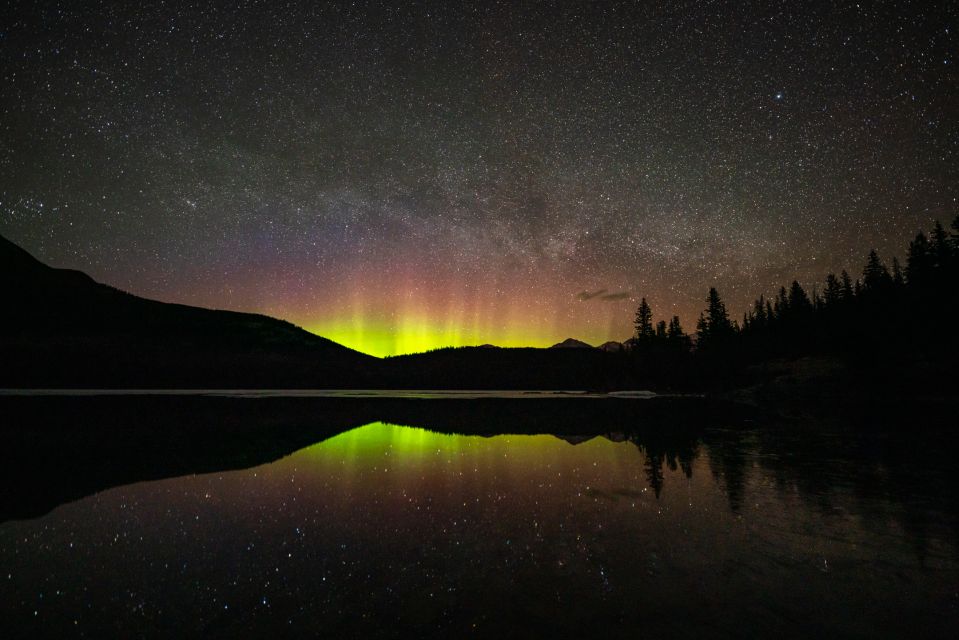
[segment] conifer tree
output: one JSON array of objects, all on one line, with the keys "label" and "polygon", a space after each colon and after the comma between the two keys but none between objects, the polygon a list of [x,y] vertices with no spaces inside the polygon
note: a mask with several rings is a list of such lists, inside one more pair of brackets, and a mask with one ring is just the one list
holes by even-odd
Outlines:
[{"label": "conifer tree", "polygon": [[681,327],[680,320],[678,316],[673,316],[669,323],[667,333],[667,337],[670,339],[674,339],[679,338],[685,335]]},{"label": "conifer tree", "polygon": [[855,293],[851,278],[846,270],[842,270],[841,275],[841,297],[842,301],[847,302],[851,301],[854,297]]},{"label": "conifer tree", "polygon": [[907,255],[906,274],[907,281],[910,285],[919,286],[927,282],[931,275],[933,260],[930,244],[924,233],[921,230],[909,246]]},{"label": "conifer tree", "polygon": [[641,343],[648,343],[655,337],[655,333],[652,322],[652,314],[651,309],[644,296],[637,310],[635,320],[636,338]]},{"label": "conifer tree", "polygon": [[697,327],[698,343],[702,345],[703,337],[708,335],[709,329],[708,323],[706,319],[705,315],[702,311],[697,321]]},{"label": "conifer tree", "polygon": [[892,261],[892,282],[897,287],[902,287],[905,283],[905,279],[902,267],[898,259],[894,257]]},{"label": "conifer tree", "polygon": [[681,325],[679,316],[674,315],[669,322],[667,330],[667,340],[670,345],[677,350],[685,352],[689,351],[691,344],[691,339],[684,331]]},{"label": "conifer tree", "polygon": [[788,296],[788,305],[789,313],[793,315],[800,315],[805,314],[812,310],[812,305],[808,296],[797,280],[794,280],[791,284]]},{"label": "conifer tree", "polygon": [[948,235],[940,222],[936,220],[931,237],[931,244],[930,248],[931,252],[932,264],[935,268],[944,269],[949,265],[951,257],[951,249]]},{"label": "conifer tree", "polygon": [[888,270],[879,257],[875,249],[871,250],[867,259],[867,263],[864,268],[862,286],[863,290],[872,293],[878,292],[887,289],[892,283],[892,278]]},{"label": "conifer tree", "polygon": [[788,317],[789,313],[788,293],[785,287],[781,287],[778,293],[774,306],[775,314],[778,319],[783,319],[784,317]]},{"label": "conifer tree", "polygon": [[824,300],[826,308],[834,307],[843,299],[842,286],[838,278],[832,272],[826,276],[826,283],[824,291]]},{"label": "conifer tree", "polygon": [[709,293],[706,299],[707,305],[705,315],[701,315],[697,326],[699,333],[699,346],[710,346],[725,341],[735,333],[735,325],[730,322],[726,308],[715,288],[710,288]]},{"label": "conifer tree", "polygon": [[813,311],[820,311],[823,307],[823,299],[818,290],[817,286],[815,284],[813,287],[812,299],[811,299]]},{"label": "conifer tree", "polygon": [[767,324],[767,313],[766,309],[767,305],[762,294],[755,302],[752,314],[754,328],[762,330]]}]

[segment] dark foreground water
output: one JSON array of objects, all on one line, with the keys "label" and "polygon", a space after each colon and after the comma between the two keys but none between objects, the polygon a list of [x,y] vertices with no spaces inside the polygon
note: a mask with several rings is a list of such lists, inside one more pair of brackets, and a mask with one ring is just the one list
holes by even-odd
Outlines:
[{"label": "dark foreground water", "polygon": [[[691,429],[675,424],[672,435],[655,419],[647,429],[597,431],[586,422],[576,434],[563,422],[560,434],[458,435],[376,421],[322,437],[278,460],[244,469],[187,475],[114,486],[71,502],[47,488],[37,492],[45,515],[0,523],[0,623],[3,637],[85,636],[98,638],[147,636],[490,637],[950,637],[959,623],[959,540],[949,455],[911,450],[900,439],[791,428],[786,432],[709,416]],[[145,462],[118,466],[161,476],[151,455],[133,448],[125,454]],[[211,425],[215,411],[192,429],[223,429],[220,438],[231,438],[230,420]],[[30,501],[31,488],[7,480],[11,492],[22,494],[12,510]],[[98,471],[81,466],[55,481],[64,484]],[[165,460],[193,447],[186,442],[157,456]],[[55,429],[69,428],[63,411]],[[184,409],[179,425],[196,413]],[[22,476],[23,483],[47,481]]]}]

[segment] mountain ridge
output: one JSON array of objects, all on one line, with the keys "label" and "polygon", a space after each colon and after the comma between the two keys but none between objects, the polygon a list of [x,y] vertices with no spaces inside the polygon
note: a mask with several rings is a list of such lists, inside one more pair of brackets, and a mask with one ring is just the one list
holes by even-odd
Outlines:
[{"label": "mountain ridge", "polygon": [[0,349],[6,361],[15,364],[0,371],[0,384],[10,386],[133,385],[153,384],[174,385],[181,379],[189,386],[202,382],[261,382],[294,383],[300,380],[335,380],[334,370],[358,384],[369,377],[369,370],[375,358],[316,335],[286,321],[263,315],[206,308],[149,300],[98,282],[83,272],[46,265],[18,246],[0,235],[0,290],[12,313],[0,315]]},{"label": "mountain ridge", "polygon": [[0,293],[14,313],[0,314],[0,358],[8,365],[0,369],[0,387],[21,388],[299,388],[576,389],[621,388],[629,377],[620,361],[599,349],[571,339],[559,344],[578,347],[557,349],[478,347],[449,348],[382,359],[356,351],[283,320],[257,314],[205,308],[146,299],[98,282],[83,272],[48,266],[0,235]]}]

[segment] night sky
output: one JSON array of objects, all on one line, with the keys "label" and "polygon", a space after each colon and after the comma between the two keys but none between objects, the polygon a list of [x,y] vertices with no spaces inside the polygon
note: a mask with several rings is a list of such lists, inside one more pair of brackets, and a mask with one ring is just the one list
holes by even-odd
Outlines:
[{"label": "night sky", "polygon": [[0,233],[54,266],[77,268],[121,289],[161,300],[271,314],[379,356],[453,344],[548,345],[571,336],[593,343],[627,338],[639,296],[648,297],[657,320],[677,313],[692,331],[708,287],[717,286],[735,318],[756,297],[796,278],[808,286],[845,267],[857,274],[870,247],[891,260],[918,230],[959,214],[959,6],[954,2],[403,3],[245,2],[13,2],[0,25]]}]

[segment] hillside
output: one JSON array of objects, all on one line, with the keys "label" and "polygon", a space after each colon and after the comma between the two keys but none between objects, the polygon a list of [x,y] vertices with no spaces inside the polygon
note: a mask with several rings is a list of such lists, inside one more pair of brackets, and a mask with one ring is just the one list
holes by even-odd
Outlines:
[{"label": "hillside", "polygon": [[633,388],[629,362],[617,355],[592,348],[523,348],[462,347],[440,349],[424,353],[387,358],[383,361],[381,379],[385,388],[456,389],[525,389],[584,390]]},{"label": "hillside", "polygon": [[595,389],[628,388],[632,380],[624,359],[592,347],[551,349],[479,347],[447,349],[381,360],[358,352],[279,320],[261,315],[200,308],[145,299],[99,283],[80,271],[51,268],[0,236],[0,286],[8,311],[0,316],[0,388],[332,388],[481,389]]},{"label": "hillside", "polygon": [[335,383],[361,386],[368,382],[377,360],[282,321],[262,315],[205,309],[141,298],[98,283],[82,272],[52,268],[43,264],[19,247],[0,236],[0,286],[7,311],[0,316],[0,351],[4,364],[0,372],[0,386],[14,387],[132,387],[325,386]]}]

